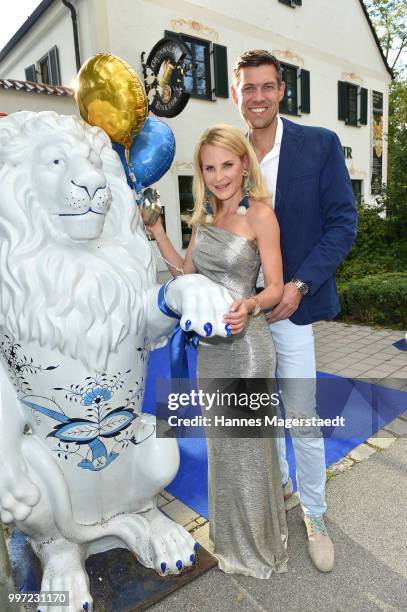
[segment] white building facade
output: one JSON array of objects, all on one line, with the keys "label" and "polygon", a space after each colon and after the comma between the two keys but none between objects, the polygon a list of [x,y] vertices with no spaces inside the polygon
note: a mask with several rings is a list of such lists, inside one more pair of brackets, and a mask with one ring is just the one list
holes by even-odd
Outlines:
[{"label": "white building facade", "polygon": [[[319,125],[333,130],[339,135],[356,195],[370,202],[386,179],[387,151],[388,88],[391,81],[391,75],[361,0],[256,0],[250,3],[245,0],[71,0],[76,13],[81,62],[98,52],[109,52],[127,60],[142,77],[141,53],[150,51],[156,42],[166,36],[180,35],[191,51],[191,59],[197,65],[193,76],[186,80],[193,94],[185,109],[177,117],[165,120],[173,130],[177,145],[176,157],[171,169],[159,184],[169,236],[180,250],[188,244],[188,228],[181,220],[181,214],[191,207],[191,188],[193,149],[202,132],[211,125],[221,121],[245,128],[229,95],[234,61],[241,52],[251,48],[267,48],[282,62],[287,94],[281,107],[281,115],[305,125]],[[29,19],[0,53],[0,79],[44,80],[56,86],[72,87],[77,71],[71,11],[61,0],[44,0]],[[74,101],[52,96],[56,111],[78,113]],[[27,93],[25,108],[37,110],[41,95]],[[13,112],[9,103],[5,109],[5,93],[0,84],[0,112]],[[35,95],[36,106],[30,106]],[[14,110],[22,109],[21,102]]]}]

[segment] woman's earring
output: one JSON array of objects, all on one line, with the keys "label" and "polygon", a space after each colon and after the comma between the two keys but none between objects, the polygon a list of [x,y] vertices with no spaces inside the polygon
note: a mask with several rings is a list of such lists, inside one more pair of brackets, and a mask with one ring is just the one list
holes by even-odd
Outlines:
[{"label": "woman's earring", "polygon": [[211,204],[209,200],[213,195],[211,191],[206,187],[205,188],[205,202],[204,200],[205,212],[206,216],[205,217],[205,223],[209,223],[213,222],[213,209]]},{"label": "woman's earring", "polygon": [[248,198],[251,194],[254,184],[253,186],[253,181],[250,175],[249,174],[248,170],[244,170],[243,173],[244,178],[243,183],[243,195]]},{"label": "woman's earring", "polygon": [[249,197],[253,188],[253,181],[249,175],[248,170],[245,169],[243,172],[244,181],[243,179],[243,197],[239,204],[237,211],[236,210],[237,214],[243,216],[247,214],[247,210],[249,207]]}]

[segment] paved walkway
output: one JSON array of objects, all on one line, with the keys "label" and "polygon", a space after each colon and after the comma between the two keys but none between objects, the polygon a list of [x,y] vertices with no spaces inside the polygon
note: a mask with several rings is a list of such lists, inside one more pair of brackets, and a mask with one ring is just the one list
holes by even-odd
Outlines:
[{"label": "paved walkway", "polygon": [[372,327],[333,322],[321,322],[314,325],[316,347],[317,369],[347,377],[382,379],[389,383],[391,379],[398,379],[407,388],[407,351],[402,351],[391,345],[396,341],[404,337],[404,332],[388,329],[377,330]]},{"label": "paved walkway", "polygon": [[[391,423],[328,470],[327,496],[328,506],[326,521],[336,546],[336,563],[332,574],[321,574],[312,566],[308,557],[306,536],[300,508],[296,507],[288,513],[289,533],[289,572],[264,581],[237,575],[226,575],[215,568],[151,608],[151,612],[226,612],[230,611],[291,612],[407,612],[407,394],[405,412]],[[318,370],[353,378],[379,379],[382,384],[407,390],[407,354],[391,345],[403,337],[404,332],[331,322],[314,325]],[[163,511],[188,528],[202,545],[209,549],[207,520],[165,492],[159,501]]]}]

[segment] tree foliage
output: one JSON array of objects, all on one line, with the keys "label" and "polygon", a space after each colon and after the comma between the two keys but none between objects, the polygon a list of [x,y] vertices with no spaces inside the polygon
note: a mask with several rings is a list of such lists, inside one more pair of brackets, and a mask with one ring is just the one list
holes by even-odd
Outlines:
[{"label": "tree foliage", "polygon": [[407,324],[407,272],[393,272],[381,274],[368,275],[360,279],[342,283],[339,288],[339,293],[342,309],[341,318],[345,320],[358,321],[370,324],[388,325],[405,328]]},{"label": "tree foliage", "polygon": [[407,80],[395,80],[391,86],[389,100],[388,156],[389,154],[388,167],[388,173],[387,186],[385,194],[387,214],[396,221],[396,225],[395,229],[397,236],[401,238],[404,233],[404,240],[407,240]]},{"label": "tree foliage", "polygon": [[348,256],[338,269],[337,278],[340,284],[352,280],[361,279],[368,275],[372,275],[407,270],[407,240],[402,235],[400,239],[395,234],[396,223],[393,217],[383,215],[383,205],[379,202],[374,208],[362,204],[358,206],[358,231],[356,241]]},{"label": "tree foliage", "polygon": [[404,62],[405,51],[407,48],[407,3],[403,0],[364,0],[365,4],[377,33],[385,56],[392,70],[396,71],[403,71],[405,67]]}]

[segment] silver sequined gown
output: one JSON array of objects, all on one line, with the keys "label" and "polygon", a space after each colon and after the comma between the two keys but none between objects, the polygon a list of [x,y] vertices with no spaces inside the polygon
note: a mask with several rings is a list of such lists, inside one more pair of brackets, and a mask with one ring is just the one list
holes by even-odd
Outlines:
[{"label": "silver sequined gown", "polygon": [[[276,440],[271,437],[249,438],[216,438],[207,436],[210,537],[220,569],[228,573],[237,573],[264,579],[269,578],[273,571],[282,572],[287,571],[287,526],[276,447]],[[271,378],[275,373],[275,355],[269,330],[264,315],[250,317],[243,333],[229,338],[200,339],[198,358],[198,386],[213,391],[217,388],[217,379]],[[260,256],[256,246],[252,241],[223,229],[211,226],[199,226],[191,258],[197,271],[228,289],[234,298],[253,295],[260,264]]]}]

